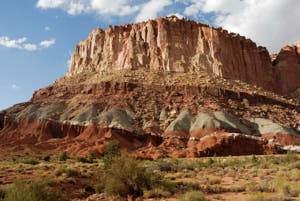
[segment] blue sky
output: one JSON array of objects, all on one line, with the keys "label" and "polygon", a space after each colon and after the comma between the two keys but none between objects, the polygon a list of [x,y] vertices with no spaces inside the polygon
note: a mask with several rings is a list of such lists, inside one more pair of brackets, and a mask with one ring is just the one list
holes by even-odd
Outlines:
[{"label": "blue sky", "polygon": [[68,68],[68,61],[79,40],[85,39],[93,28],[100,27],[105,30],[110,24],[115,25],[138,22],[152,18],[174,14],[196,20],[216,26],[221,26],[231,31],[240,33],[267,47],[272,52],[278,52],[281,46],[294,43],[300,39],[300,26],[299,22],[300,16],[300,0],[294,0],[246,0],[242,1],[238,0],[113,0],[2,0],[0,10],[0,89],[1,93],[0,104],[0,110],[30,99],[34,91],[53,83],[57,79],[65,75]]}]

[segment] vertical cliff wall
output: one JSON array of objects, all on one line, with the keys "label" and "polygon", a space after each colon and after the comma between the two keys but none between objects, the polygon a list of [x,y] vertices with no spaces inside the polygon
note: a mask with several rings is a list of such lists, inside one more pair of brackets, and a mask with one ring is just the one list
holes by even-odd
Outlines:
[{"label": "vertical cliff wall", "polygon": [[[255,43],[250,40],[237,34],[230,33],[220,28],[217,29],[204,24],[186,19],[181,20],[175,17],[166,17],[135,24],[128,24],[124,26],[120,26],[110,27],[104,31],[100,28],[94,29],[86,40],[81,41],[76,47],[75,53],[72,56],[70,69],[67,75],[71,76],[85,71],[106,72],[125,69],[145,69],[155,71],[186,72],[196,72],[203,70],[213,73],[225,78],[239,79],[248,83],[260,86],[269,90],[274,90],[279,93],[284,94],[291,92],[300,86],[293,84],[297,74],[289,77],[289,74],[299,72],[300,64],[293,61],[294,67],[285,65],[285,54],[281,53],[273,66],[269,54],[266,48],[262,47],[257,47]],[[295,59],[293,55],[289,55],[291,61]]]}]

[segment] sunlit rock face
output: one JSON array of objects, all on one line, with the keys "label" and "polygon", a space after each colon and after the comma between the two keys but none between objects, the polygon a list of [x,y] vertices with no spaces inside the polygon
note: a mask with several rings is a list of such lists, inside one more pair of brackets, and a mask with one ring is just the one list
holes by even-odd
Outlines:
[{"label": "sunlit rock face", "polygon": [[214,73],[222,77],[229,78],[238,79],[270,89],[274,86],[273,74],[271,62],[269,54],[265,47],[257,47],[255,43],[250,40],[236,34],[230,33],[220,28],[217,29],[204,24],[186,19],[181,20],[175,17],[168,17],[135,24],[128,24],[124,26],[120,26],[110,27],[104,31],[99,28],[93,30],[87,39],[82,41],[77,45],[76,50],[72,57],[71,65],[68,74],[70,76],[81,72],[88,71],[106,72],[114,70],[131,69],[144,69],[156,71],[189,72],[196,72],[203,70]]}]

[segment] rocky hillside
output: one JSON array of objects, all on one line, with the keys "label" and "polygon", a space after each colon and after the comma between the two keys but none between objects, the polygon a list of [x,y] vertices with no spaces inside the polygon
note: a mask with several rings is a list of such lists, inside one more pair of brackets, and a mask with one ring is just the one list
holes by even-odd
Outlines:
[{"label": "rocky hillside", "polygon": [[300,141],[300,102],[298,98],[300,64],[299,63],[299,46],[285,46],[279,54],[270,56],[265,48],[256,46],[252,41],[236,34],[230,34],[226,31],[185,19],[181,20],[175,17],[168,17],[130,25],[111,27],[107,30],[95,29],[86,40],[80,42],[72,56],[71,66],[67,76],[59,79],[52,85],[36,91],[30,101],[19,104],[0,112],[0,154],[8,151],[19,152],[60,152],[65,150],[74,155],[85,155],[92,150],[101,155],[107,143],[114,139],[121,141],[121,146],[139,158],[178,157],[192,157],[220,155],[266,154],[281,153],[288,149],[300,149],[296,146]]}]

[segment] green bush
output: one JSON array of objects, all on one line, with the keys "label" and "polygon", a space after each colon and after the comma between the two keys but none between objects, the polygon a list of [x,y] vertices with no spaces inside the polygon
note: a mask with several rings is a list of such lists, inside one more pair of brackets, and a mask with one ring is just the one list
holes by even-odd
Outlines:
[{"label": "green bush", "polygon": [[207,201],[207,200],[202,192],[198,191],[189,191],[191,192],[187,192],[179,198],[179,201]]},{"label": "green bush", "polygon": [[112,160],[108,168],[104,172],[104,191],[107,195],[115,197],[124,198],[128,196],[136,197],[143,196],[144,190],[151,190],[156,188],[160,188],[164,190],[170,190],[166,187],[168,186],[161,176],[152,172],[148,171],[136,160],[122,153],[120,156],[112,158]]},{"label": "green bush", "polygon": [[115,140],[114,140],[112,141],[111,141],[106,145],[105,150],[105,154],[103,158],[102,159],[102,160],[104,164],[104,168],[108,168],[109,167],[111,163],[113,158],[120,155],[120,142]]},{"label": "green bush", "polygon": [[32,158],[28,158],[30,159],[26,159],[22,162],[25,164],[27,164],[36,165],[41,163],[36,159]]},{"label": "green bush", "polygon": [[47,162],[51,160],[51,156],[49,155],[46,156],[42,159]]},{"label": "green bush", "polygon": [[6,192],[7,191],[1,188],[0,189],[0,200],[4,198],[5,198]]},{"label": "green bush", "polygon": [[93,163],[96,158],[96,155],[94,151],[90,151],[88,155],[88,161],[91,163]]},{"label": "green bush", "polygon": [[63,200],[61,194],[57,192],[53,191],[48,191],[46,188],[45,184],[40,183],[36,182],[33,182],[27,185],[24,181],[18,180],[13,183],[13,184],[7,191],[4,198],[1,200],[6,201],[61,201]]},{"label": "green bush", "polygon": [[65,160],[69,159],[69,157],[66,151],[64,151],[64,153],[63,151],[59,157],[59,161],[67,161]]},{"label": "green bush", "polygon": [[64,174],[68,177],[76,177],[80,175],[80,172],[74,169],[70,168],[61,168],[55,171],[55,176],[62,176],[60,175]]},{"label": "green bush", "polygon": [[75,159],[79,162],[84,163],[90,163],[90,162],[87,158],[83,157],[78,157]]}]

